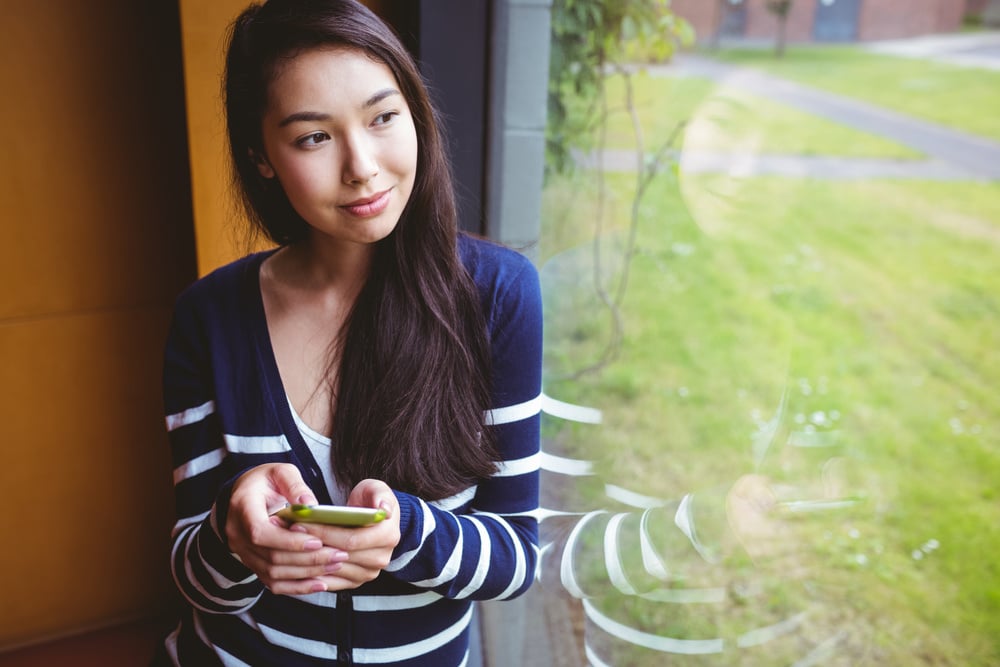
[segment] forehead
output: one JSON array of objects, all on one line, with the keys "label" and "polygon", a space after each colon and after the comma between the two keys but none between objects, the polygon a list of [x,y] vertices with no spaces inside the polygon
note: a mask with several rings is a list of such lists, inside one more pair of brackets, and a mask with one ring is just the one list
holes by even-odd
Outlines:
[{"label": "forehead", "polygon": [[305,106],[361,107],[373,92],[390,88],[399,90],[398,81],[387,65],[358,49],[325,47],[306,50],[278,62],[275,67],[267,90],[268,111],[296,111]]}]

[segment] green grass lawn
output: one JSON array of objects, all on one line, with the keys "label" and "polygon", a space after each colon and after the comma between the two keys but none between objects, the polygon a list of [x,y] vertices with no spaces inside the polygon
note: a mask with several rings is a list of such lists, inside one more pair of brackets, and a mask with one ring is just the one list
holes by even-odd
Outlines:
[{"label": "green grass lawn", "polygon": [[[747,618],[768,620],[798,607],[812,609],[807,636],[818,642],[842,626],[851,629],[837,654],[845,663],[992,665],[1000,661],[1000,565],[1000,506],[996,484],[1000,476],[1000,352],[1000,185],[879,181],[841,182],[764,178],[722,184],[716,176],[662,177],[643,202],[622,316],[625,333],[617,357],[596,373],[565,379],[601,354],[610,333],[610,318],[593,293],[594,245],[583,238],[599,207],[594,181],[555,180],[547,188],[542,272],[546,309],[546,393],[557,398],[600,408],[606,418],[600,427],[573,427],[546,419],[545,436],[599,461],[606,480],[649,495],[674,498],[689,491],[723,488],[745,472],[763,472],[791,497],[835,484],[861,504],[840,513],[799,517],[793,523],[795,560],[807,573],[778,586],[766,605],[733,608],[723,616],[680,618],[677,606],[637,610],[634,623],[651,631],[697,632]],[[601,253],[602,283],[612,288],[621,274],[621,255],[632,183],[628,175],[608,175]],[[780,425],[764,457],[755,442],[772,418]],[[790,664],[796,652],[777,650],[748,664]],[[830,446],[811,449],[794,445],[823,437]],[[756,576],[781,576],[762,567]]]},{"label": "green grass lawn", "polygon": [[[548,396],[603,410],[601,426],[572,425],[547,416],[542,422],[545,441],[563,452],[597,461],[601,481],[585,487],[601,503],[605,482],[659,498],[720,498],[741,474],[765,474],[779,499],[844,498],[854,503],[834,511],[779,514],[781,557],[730,560],[714,568],[676,556],[678,586],[718,585],[758,591],[714,606],[654,604],[613,592],[593,603],[629,616],[632,627],[677,638],[730,636],[808,611],[793,636],[697,665],[789,665],[817,646],[833,647],[817,664],[955,665],[977,667],[1000,664],[1000,403],[1000,183],[871,180],[845,181],[677,173],[666,169],[634,209],[634,175],[581,173],[549,179],[544,195],[540,259],[546,314],[545,389]],[[683,120],[683,150],[913,158],[905,148],[700,79],[636,75],[633,79],[645,150],[654,151]],[[1000,74],[869,54],[848,47],[792,48],[780,62],[768,51],[723,51],[721,57],[971,132],[1000,137]],[[621,78],[610,79],[607,141],[610,148],[634,149]],[[594,286],[613,296],[627,274],[617,344],[612,316]],[[626,263],[632,210],[637,211],[633,253]],[[613,664],[658,664],[624,653]],[[600,557],[594,559],[593,582],[607,580]]]},{"label": "green grass lawn", "polygon": [[[884,158],[918,158],[920,154],[897,143],[801,112],[785,105],[699,77],[655,76],[643,71],[633,75],[634,103],[642,130],[645,152],[655,152],[668,141],[678,124],[687,123],[683,143],[675,146],[687,150],[704,150],[722,152],[750,152],[758,154],[786,154]],[[637,142],[626,100],[624,78],[618,76],[608,79],[607,90],[608,103],[607,148],[634,150]]]},{"label": "green grass lawn", "polygon": [[1000,72],[983,69],[965,68],[935,62],[870,53],[852,46],[790,47],[784,58],[776,59],[770,49],[723,49],[713,55],[729,62],[756,67],[805,84],[869,102],[907,114],[1000,141]]}]

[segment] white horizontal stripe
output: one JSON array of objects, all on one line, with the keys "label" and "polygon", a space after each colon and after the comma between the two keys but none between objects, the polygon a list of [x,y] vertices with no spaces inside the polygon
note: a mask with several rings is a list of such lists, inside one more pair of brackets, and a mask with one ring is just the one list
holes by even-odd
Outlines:
[{"label": "white horizontal stripe", "polygon": [[540,453],[541,459],[541,469],[560,474],[575,476],[584,476],[594,474],[593,469],[593,462],[588,460],[573,459],[557,456],[543,451]]},{"label": "white horizontal stripe", "polygon": [[197,457],[175,468],[173,472],[173,481],[175,485],[185,480],[196,476],[214,468],[221,464],[225,457],[226,453],[225,449],[219,448]]},{"label": "white horizontal stripe", "polygon": [[641,516],[639,536],[640,536],[640,548],[644,569],[652,576],[662,581],[668,580],[669,574],[665,564],[653,546],[649,533],[649,520],[650,510],[646,510]]},{"label": "white horizontal stripe", "polygon": [[488,573],[492,554],[491,549],[492,545],[489,539],[489,536],[485,528],[479,520],[474,517],[470,516],[466,518],[475,528],[479,535],[481,544],[479,558],[473,577],[470,581],[456,596],[457,599],[462,599],[474,593],[480,588]]},{"label": "white horizontal stripe", "polygon": [[402,662],[427,654],[445,645],[457,637],[466,630],[471,620],[474,608],[470,605],[468,610],[461,620],[437,634],[420,641],[402,646],[387,648],[355,648],[353,652],[354,662],[358,664]]},{"label": "white horizontal stripe", "polygon": [[807,615],[805,611],[778,623],[768,626],[749,631],[739,636],[737,640],[737,646],[741,648],[747,648],[761,645],[777,638],[795,631],[801,624]]},{"label": "white horizontal stripe", "polygon": [[[429,579],[413,582],[414,585],[423,588],[432,588],[446,582],[452,581],[460,570],[462,553],[464,541],[464,535],[459,525],[458,533],[458,537],[452,552],[437,576]],[[453,521],[458,525],[459,519],[453,515],[445,515],[451,516]]]},{"label": "white horizontal stripe", "polygon": [[667,504],[664,500],[650,496],[643,495],[612,484],[605,484],[605,494],[612,499],[635,508],[646,509],[661,507]]},{"label": "white horizontal stripe", "polygon": [[206,511],[206,512],[196,515],[188,517],[184,517],[176,521],[171,533],[171,538],[175,538],[179,532],[192,525],[200,523],[206,519],[209,515],[211,511]]},{"label": "white horizontal stripe", "polygon": [[636,595],[637,591],[628,580],[618,554],[618,535],[621,525],[629,513],[622,513],[614,515],[606,527],[603,544],[606,569],[611,584],[618,590],[627,595]]},{"label": "white horizontal stripe", "polygon": [[549,570],[543,567],[543,559],[552,551],[554,543],[549,542],[541,546],[541,548],[537,550],[538,557],[535,575],[535,581],[538,582],[542,581],[543,568],[547,571]]},{"label": "white horizontal stripe", "polygon": [[523,515],[528,516],[532,516],[541,523],[547,519],[558,517],[564,517],[583,516],[587,512],[579,511],[568,511],[554,510],[540,507],[533,511]]},{"label": "white horizontal stripe", "polygon": [[515,554],[515,569],[508,587],[493,599],[505,600],[526,582],[528,573],[526,557],[522,543],[510,524],[499,515],[487,512],[477,513],[476,518],[487,517],[493,518],[499,526],[506,531],[512,548]]},{"label": "white horizontal stripe", "polygon": [[[206,591],[194,575],[191,566],[191,545],[196,537],[197,527],[193,526],[175,540],[171,550],[171,559],[170,564],[171,572],[179,590],[186,590],[181,584],[180,576],[176,569],[176,558],[178,549],[184,549],[183,567],[185,580],[203,597],[217,604],[228,607],[232,607],[234,611],[226,613],[240,612],[240,608],[253,602],[257,597],[234,601],[225,600],[211,595]],[[196,610],[200,609],[212,613],[220,613],[216,610],[211,610],[198,604],[195,600],[191,600],[192,604]]]},{"label": "white horizontal stripe", "polygon": [[270,436],[239,436],[225,433],[224,438],[228,449],[234,453],[251,454],[270,454],[287,452],[291,449],[287,439],[284,435]]},{"label": "white horizontal stripe", "polygon": [[[255,602],[261,595],[263,591],[254,596],[235,600],[222,598],[209,594],[200,581],[196,579],[191,566],[191,545],[197,541],[198,550],[197,557],[206,567],[210,573],[215,572],[221,581],[230,583],[219,587],[227,589],[240,583],[254,580],[257,576],[253,575],[240,582],[232,582],[208,567],[208,562],[200,550],[200,531],[192,531],[192,533],[197,532],[197,536],[189,537],[185,555],[185,571],[190,582],[201,594],[215,603],[225,607],[230,607],[233,611],[225,613],[238,613]],[[214,575],[212,581],[216,581]]]},{"label": "white horizontal stripe", "polygon": [[524,403],[489,410],[484,413],[484,423],[487,425],[498,425],[516,422],[532,417],[540,413],[541,409],[541,395]]},{"label": "white horizontal stripe", "polygon": [[537,453],[527,457],[519,459],[500,462],[498,472],[493,476],[498,477],[510,477],[533,473],[539,470],[541,458],[541,454]]},{"label": "white horizontal stripe", "polygon": [[181,628],[180,622],[175,629],[168,636],[164,642],[166,651],[170,659],[172,664],[176,666],[180,664],[177,653],[177,642]]},{"label": "white horizontal stripe", "polygon": [[[433,591],[428,591],[415,594],[386,596],[353,596],[353,609],[358,612],[371,612],[401,610],[416,609],[430,605],[442,599],[441,595]],[[327,594],[336,596],[335,592]]]},{"label": "white horizontal stripe", "polygon": [[691,507],[692,499],[692,494],[687,494],[682,499],[675,513],[674,520],[675,525],[688,537],[690,543],[701,557],[708,563],[714,563],[718,560],[712,556],[700,541],[696,531]]},{"label": "white horizontal stripe", "polygon": [[446,511],[451,511],[464,505],[472,500],[478,488],[476,484],[454,495],[446,498],[429,502],[430,505]]},{"label": "white horizontal stripe", "polygon": [[419,544],[414,549],[402,554],[390,562],[384,569],[390,572],[398,571],[410,563],[423,546],[427,538],[434,530],[436,526],[436,522],[433,514],[424,501],[418,498],[418,502],[423,516],[423,528]]},{"label": "white horizontal stripe", "polygon": [[541,407],[542,411],[549,415],[570,421],[591,424],[600,424],[603,419],[602,412],[594,408],[563,402],[550,397],[543,393],[541,397]]},{"label": "white horizontal stripe", "polygon": [[214,401],[209,401],[201,405],[165,417],[166,427],[169,432],[179,428],[202,420],[209,415],[215,413],[215,405]]},{"label": "white horizontal stripe", "polygon": [[203,565],[210,576],[218,587],[222,589],[228,589],[236,586],[253,582],[257,580],[257,576],[252,573],[242,580],[238,581],[229,580],[226,576],[219,572],[206,561],[204,561]]},{"label": "white horizontal stripe", "polygon": [[206,646],[216,653],[221,663],[226,667],[251,667],[251,665],[242,661],[216,646],[212,643],[205,630],[202,623],[199,611],[195,609],[193,614],[194,626],[196,634]]},{"label": "white horizontal stripe", "polygon": [[585,525],[595,517],[606,513],[601,511],[592,513],[585,516],[575,525],[565,543],[560,564],[560,579],[563,586],[570,595],[579,598],[583,598],[584,594],[576,579],[573,558],[573,551],[577,540]]},{"label": "white horizontal stripe", "polygon": [[257,623],[257,629],[266,640],[270,643],[297,653],[324,660],[336,661],[338,652],[336,644],[310,639],[289,634],[268,626]]},{"label": "white horizontal stripe", "polygon": [[675,654],[694,655],[721,653],[724,647],[724,641],[720,638],[695,640],[687,639],[678,639],[644,632],[622,624],[609,618],[599,611],[595,605],[588,600],[584,599],[583,604],[586,615],[589,619],[606,632],[629,643],[656,651]]},{"label": "white horizontal stripe", "polygon": [[589,667],[613,667],[605,662],[597,655],[588,642],[585,642],[585,652]]}]

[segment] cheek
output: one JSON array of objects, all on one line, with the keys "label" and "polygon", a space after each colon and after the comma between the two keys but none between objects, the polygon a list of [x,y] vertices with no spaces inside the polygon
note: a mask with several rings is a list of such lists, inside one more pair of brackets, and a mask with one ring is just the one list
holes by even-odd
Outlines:
[{"label": "cheek", "polygon": [[401,151],[401,161],[402,167],[408,174],[408,179],[411,184],[414,182],[418,161],[418,154],[419,148],[415,132],[413,132],[404,144],[405,149]]},{"label": "cheek", "polygon": [[318,193],[322,190],[321,184],[329,182],[330,175],[318,170],[315,165],[306,164],[300,161],[283,164],[278,170],[278,179],[282,187],[290,198]]}]

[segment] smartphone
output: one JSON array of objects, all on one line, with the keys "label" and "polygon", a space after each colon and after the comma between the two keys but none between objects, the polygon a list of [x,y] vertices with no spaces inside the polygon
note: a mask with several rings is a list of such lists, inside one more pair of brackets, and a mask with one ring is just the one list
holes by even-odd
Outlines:
[{"label": "smartphone", "polygon": [[386,516],[386,511],[382,509],[332,505],[313,505],[291,504],[276,512],[275,515],[289,522],[309,522],[351,527],[371,525],[382,521]]}]

